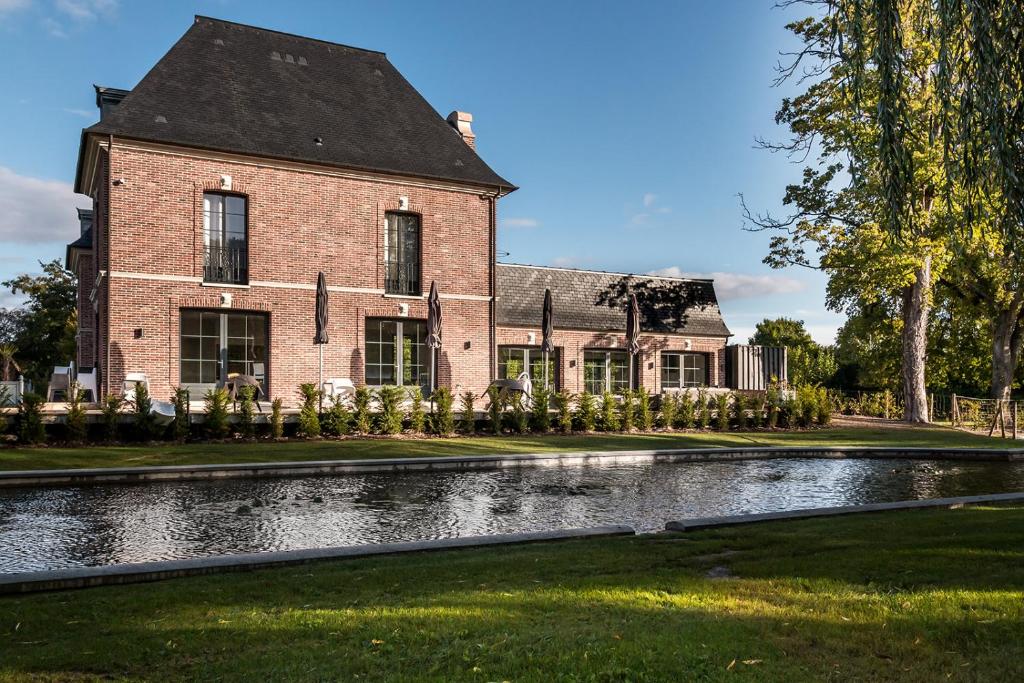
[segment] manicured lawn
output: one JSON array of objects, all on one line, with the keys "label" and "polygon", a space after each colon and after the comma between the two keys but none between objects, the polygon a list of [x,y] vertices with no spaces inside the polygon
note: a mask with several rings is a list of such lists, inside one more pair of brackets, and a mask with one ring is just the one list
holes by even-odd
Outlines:
[{"label": "manicured lawn", "polygon": [[693,534],[599,539],[320,563],[300,567],[0,599],[0,680],[332,680],[479,681],[900,680],[917,681],[1022,680],[1024,670],[1024,507],[880,513],[839,519],[779,523]]},{"label": "manicured lawn", "polygon": [[805,431],[687,432],[637,434],[520,436],[401,439],[358,439],[274,442],[265,440],[256,442],[176,444],[168,443],[112,447],[96,446],[77,448],[50,447],[0,450],[0,470],[240,463],[258,462],[471,455],[478,454],[551,452],[565,451],[746,446],[896,445],[909,446],[1003,448],[1013,446],[1013,441],[974,435],[942,427],[908,427],[869,426],[819,429]]}]

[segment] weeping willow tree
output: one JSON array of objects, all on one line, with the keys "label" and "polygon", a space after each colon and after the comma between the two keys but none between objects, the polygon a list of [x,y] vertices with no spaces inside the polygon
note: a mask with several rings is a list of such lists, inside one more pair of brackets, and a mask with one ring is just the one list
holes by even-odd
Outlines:
[{"label": "weeping willow tree", "polygon": [[851,0],[795,0],[784,5],[809,5],[819,10],[816,15],[788,25],[803,44],[779,68],[779,82],[795,80],[806,88],[798,96],[784,99],[775,120],[787,126],[792,136],[782,143],[761,142],[764,147],[809,161],[799,183],[788,185],[783,202],[794,210],[786,217],[753,214],[744,207],[749,226],[785,233],[773,238],[766,262],[774,267],[801,266],[821,269],[829,275],[826,304],[853,317],[881,312],[897,321],[901,350],[900,373],[907,421],[929,421],[925,377],[928,322],[934,278],[946,261],[946,239],[934,199],[942,183],[943,167],[939,131],[939,102],[935,94],[938,51],[927,32],[928,1],[905,2],[908,13],[887,13]]},{"label": "weeping willow tree", "polygon": [[[887,306],[900,321],[902,386],[907,398],[907,420],[927,420],[924,377],[932,286],[936,283],[958,299],[958,306],[987,319],[991,330],[991,391],[995,397],[1008,397],[1024,344],[1024,92],[1024,4],[1014,0],[793,0],[782,5],[805,4],[819,9],[818,16],[790,26],[804,39],[804,47],[781,75],[815,80],[804,95],[786,102],[776,119],[789,123],[798,143],[825,156],[843,154],[849,158],[845,173],[807,169],[802,185],[788,187],[786,201],[800,207],[793,220],[754,219],[757,226],[786,229],[787,237],[773,240],[770,263],[808,263],[803,244],[815,244],[821,266],[830,272],[829,301],[833,306],[844,297],[862,310]],[[836,181],[847,177],[849,184],[836,191]],[[797,68],[808,60],[816,60],[814,67]]]},{"label": "weeping willow tree", "polygon": [[[992,396],[1008,399],[1024,342],[1024,149],[1024,5],[1018,0],[934,0],[932,7],[940,51],[937,73],[946,182],[944,195],[946,204],[957,208],[963,219],[955,235],[960,269],[956,279],[965,297],[975,302],[990,319],[992,342]],[[900,8],[898,0],[874,0],[878,3]]]}]

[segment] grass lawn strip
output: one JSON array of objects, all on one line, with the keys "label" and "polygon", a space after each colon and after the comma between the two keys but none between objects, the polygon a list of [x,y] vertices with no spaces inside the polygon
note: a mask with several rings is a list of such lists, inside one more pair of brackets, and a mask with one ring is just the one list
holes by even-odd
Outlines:
[{"label": "grass lawn strip", "polygon": [[598,539],[353,560],[146,584],[0,599],[0,680],[408,680],[412,681],[707,680],[1021,680],[1024,667],[1024,507],[1010,506],[903,512],[776,523],[687,534]]},{"label": "grass lawn strip", "polygon": [[975,435],[940,427],[893,428],[872,426],[816,429],[807,431],[681,432],[638,434],[600,434],[402,439],[379,438],[306,441],[301,440],[179,444],[161,443],[120,446],[17,448],[0,450],[0,470],[16,470],[276,462],[293,462],[319,460],[339,460],[580,451],[768,446],[890,446],[927,447],[1006,448],[1014,446],[1012,441]]}]

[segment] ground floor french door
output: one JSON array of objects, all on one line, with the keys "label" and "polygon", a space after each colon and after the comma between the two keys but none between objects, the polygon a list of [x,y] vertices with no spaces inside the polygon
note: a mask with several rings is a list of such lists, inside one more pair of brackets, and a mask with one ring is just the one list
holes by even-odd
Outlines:
[{"label": "ground floor french door", "polygon": [[269,394],[267,383],[269,364],[269,323],[267,314],[200,310],[182,310],[180,324],[180,384],[195,396],[201,395],[210,389],[222,385],[237,374],[255,377],[262,385],[265,393]]}]

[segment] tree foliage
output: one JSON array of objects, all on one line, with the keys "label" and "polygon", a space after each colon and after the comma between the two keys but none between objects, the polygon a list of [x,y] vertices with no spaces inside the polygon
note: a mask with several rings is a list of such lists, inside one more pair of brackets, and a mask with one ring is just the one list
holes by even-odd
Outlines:
[{"label": "tree foliage", "polygon": [[43,272],[38,275],[23,274],[2,283],[13,294],[27,297],[26,303],[19,309],[4,312],[2,319],[3,341],[13,344],[22,370],[27,378],[38,383],[48,380],[53,366],[64,365],[74,357],[77,319],[76,307],[77,285],[74,275],[64,268],[58,259],[47,263],[39,262]]}]

